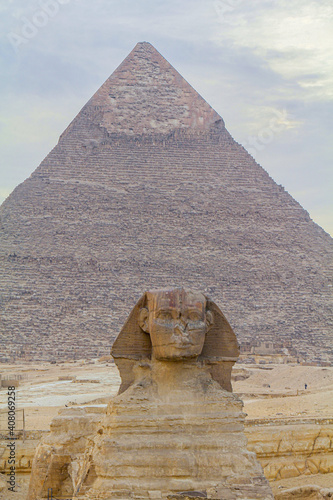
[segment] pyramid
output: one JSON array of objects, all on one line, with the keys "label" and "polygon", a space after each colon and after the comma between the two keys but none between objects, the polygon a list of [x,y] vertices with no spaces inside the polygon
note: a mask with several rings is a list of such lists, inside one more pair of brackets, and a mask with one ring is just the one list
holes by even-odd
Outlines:
[{"label": "pyramid", "polygon": [[229,134],[222,119],[207,103],[148,42],[138,44],[123,62],[83,108],[61,136],[58,143],[31,176],[16,188],[0,207],[0,306],[1,360],[22,358],[40,360],[81,358],[106,355],[128,314],[144,290],[179,285],[206,293],[222,308],[244,349],[272,347],[277,353],[291,354],[307,361],[329,362],[333,355],[331,302],[332,238],[310,219],[308,214]]}]

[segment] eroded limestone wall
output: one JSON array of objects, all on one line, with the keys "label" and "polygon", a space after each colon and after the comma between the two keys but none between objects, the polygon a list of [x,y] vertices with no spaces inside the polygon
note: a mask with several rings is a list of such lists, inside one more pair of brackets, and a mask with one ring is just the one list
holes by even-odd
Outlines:
[{"label": "eroded limestone wall", "polygon": [[315,419],[306,423],[290,420],[278,425],[267,422],[263,424],[253,421],[247,422],[246,431],[248,442],[248,449],[255,452],[264,470],[266,478],[270,481],[305,475],[333,473],[333,420],[327,419]]},{"label": "eroded limestone wall", "polygon": [[[268,421],[246,421],[245,431],[248,441],[248,449],[255,452],[259,461],[263,467],[266,478],[270,481],[291,477],[295,477],[305,474],[305,475],[333,473],[333,421],[328,419],[318,419],[306,423],[298,421],[286,421],[285,424],[273,425]],[[22,437],[16,441],[16,453],[18,472],[30,474],[35,450],[40,440],[48,432],[36,431],[27,431],[24,442]],[[7,442],[2,438],[0,444],[0,473],[5,473],[8,469],[8,451],[6,447]]]}]

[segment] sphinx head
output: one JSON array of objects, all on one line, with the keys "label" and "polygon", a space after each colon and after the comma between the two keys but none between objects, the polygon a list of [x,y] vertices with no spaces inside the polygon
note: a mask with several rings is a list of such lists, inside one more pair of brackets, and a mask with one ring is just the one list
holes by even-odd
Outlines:
[{"label": "sphinx head", "polygon": [[232,391],[231,384],[231,368],[237,360],[239,353],[238,343],[235,334],[221,311],[215,303],[201,293],[180,288],[153,290],[145,292],[132,310],[120,333],[114,343],[111,352],[119,369],[122,381],[119,392],[124,392],[135,380],[134,368],[137,363],[148,359],[168,360],[176,362],[199,358],[201,363],[208,365],[212,378],[228,391]]},{"label": "sphinx head", "polygon": [[196,358],[202,353],[206,335],[213,324],[213,316],[211,311],[207,310],[206,298],[203,294],[178,288],[170,290],[155,290],[147,292],[147,300],[146,307],[141,308],[138,319],[141,329],[150,335],[152,347],[152,357],[159,360],[171,360],[178,361],[192,358]]}]

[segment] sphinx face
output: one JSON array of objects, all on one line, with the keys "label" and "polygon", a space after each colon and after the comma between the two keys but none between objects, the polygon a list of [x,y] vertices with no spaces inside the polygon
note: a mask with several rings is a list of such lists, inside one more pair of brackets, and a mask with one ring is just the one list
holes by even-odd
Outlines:
[{"label": "sphinx face", "polygon": [[202,351],[205,340],[206,333],[211,323],[211,312],[206,313],[206,299],[202,294],[184,290],[185,289],[176,289],[174,290],[148,292],[148,309],[143,310],[143,317],[146,316],[145,329],[150,335],[152,344],[153,355],[156,359],[163,360],[180,360],[188,358],[196,358]]}]

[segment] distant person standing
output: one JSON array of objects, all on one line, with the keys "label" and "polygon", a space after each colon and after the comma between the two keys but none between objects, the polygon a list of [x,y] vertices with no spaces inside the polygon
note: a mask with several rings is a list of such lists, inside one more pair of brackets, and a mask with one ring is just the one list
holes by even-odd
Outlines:
[{"label": "distant person standing", "polygon": [[305,391],[307,388],[307,383],[305,383]]}]

